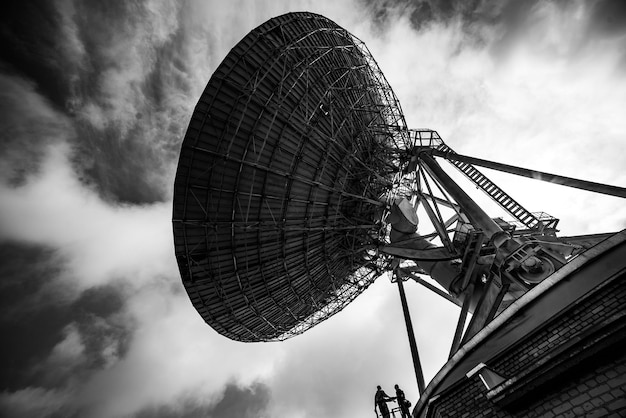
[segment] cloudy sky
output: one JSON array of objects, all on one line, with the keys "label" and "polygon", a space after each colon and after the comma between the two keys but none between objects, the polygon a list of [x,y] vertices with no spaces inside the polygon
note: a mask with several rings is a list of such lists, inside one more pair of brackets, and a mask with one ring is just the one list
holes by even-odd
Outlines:
[{"label": "cloudy sky", "polygon": [[[417,393],[397,290],[384,275],[344,311],[302,335],[281,343],[247,344],[227,340],[204,324],[184,293],[174,259],[171,226],[171,194],[179,147],[193,107],[211,74],[233,45],[252,29],[275,15],[302,10],[322,13],[365,41],[399,98],[410,127],[436,129],[456,152],[569,176],[626,187],[626,4],[620,0],[574,1],[385,1],[363,0],[293,1],[132,1],[122,2],[50,0],[5,4],[0,23],[0,279],[0,415],[15,417],[188,417],[299,418],[372,416],[374,387],[379,383],[390,393],[397,382],[415,402]],[[561,219],[561,235],[616,231],[626,227],[626,211],[621,200],[484,171],[531,211],[545,211]],[[406,285],[426,378],[431,379],[446,359],[458,310],[412,282]]]}]

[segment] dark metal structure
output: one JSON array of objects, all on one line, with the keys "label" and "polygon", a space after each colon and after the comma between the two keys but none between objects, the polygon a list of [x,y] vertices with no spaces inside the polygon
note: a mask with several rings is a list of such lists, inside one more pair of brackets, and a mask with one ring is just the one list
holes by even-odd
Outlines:
[{"label": "dark metal structure", "polygon": [[[555,327],[570,323],[563,313],[626,271],[625,235],[600,234],[574,237],[557,237],[557,219],[544,213],[530,212],[475,167],[480,166],[624,198],[626,189],[521,168],[457,154],[433,130],[408,130],[397,99],[364,44],[329,19],[310,13],[290,13],[270,20],[252,31],[232,49],[212,76],[195,109],[182,145],[174,189],[173,219],[175,251],[183,282],[194,306],[210,326],[223,335],[239,341],[280,341],[302,332],[341,310],[385,271],[390,271],[399,288],[420,393],[425,393],[415,412],[428,415],[429,396],[441,396],[439,390],[455,387],[473,361],[500,355],[525,337],[510,324],[524,324],[528,332],[539,333],[545,321],[541,313],[564,318]],[[412,279],[460,307],[459,319],[450,351],[450,363],[426,389],[402,283]],[[462,181],[482,191],[502,208],[502,217],[492,217],[461,186]],[[576,272],[594,261],[610,259],[615,272],[595,275],[593,281]],[[498,326],[503,338],[488,337]],[[484,343],[477,358],[469,352]],[[419,219],[429,223],[417,233]],[[543,308],[521,309],[536,303]],[[535,344],[548,346],[540,337]]]},{"label": "dark metal structure", "polygon": [[176,255],[185,286],[193,303],[208,324],[226,337],[243,341],[281,340],[302,332],[346,306],[381,274],[384,261],[375,248],[386,236],[381,219],[393,181],[400,168],[398,151],[408,137],[403,116],[396,98],[364,44],[332,21],[312,13],[293,13],[272,19],[252,31],[232,49],[212,76],[195,109],[182,146],[175,183],[173,219]]},{"label": "dark metal structure", "polygon": [[460,346],[423,391],[413,413],[414,417],[470,416],[491,417],[624,416],[626,409],[624,398],[626,381],[626,230],[610,235],[577,256],[527,292],[504,310],[483,328]]}]

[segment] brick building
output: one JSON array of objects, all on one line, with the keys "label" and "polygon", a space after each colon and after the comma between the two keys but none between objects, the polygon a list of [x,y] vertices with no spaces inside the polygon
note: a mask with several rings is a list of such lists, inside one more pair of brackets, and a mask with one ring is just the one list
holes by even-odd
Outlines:
[{"label": "brick building", "polygon": [[626,231],[622,231],[601,242],[578,256],[515,302],[460,348],[429,384],[412,413],[414,417],[599,417],[603,416],[626,417]]}]

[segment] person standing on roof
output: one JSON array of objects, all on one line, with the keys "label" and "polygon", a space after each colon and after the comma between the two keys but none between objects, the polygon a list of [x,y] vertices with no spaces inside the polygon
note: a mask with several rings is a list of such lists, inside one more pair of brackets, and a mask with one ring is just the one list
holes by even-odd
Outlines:
[{"label": "person standing on roof", "polygon": [[390,415],[388,407],[386,403],[394,400],[395,399],[388,396],[382,389],[380,385],[377,386],[377,391],[375,395],[375,405],[374,409],[377,415],[376,407],[378,406],[378,410],[379,410],[383,418],[388,418]]},{"label": "person standing on roof", "polygon": [[402,418],[409,418],[410,416],[409,408],[411,404],[410,403],[406,398],[404,393],[402,389],[401,390],[398,384],[397,384],[393,387],[395,387],[396,395],[397,402],[400,408]]}]

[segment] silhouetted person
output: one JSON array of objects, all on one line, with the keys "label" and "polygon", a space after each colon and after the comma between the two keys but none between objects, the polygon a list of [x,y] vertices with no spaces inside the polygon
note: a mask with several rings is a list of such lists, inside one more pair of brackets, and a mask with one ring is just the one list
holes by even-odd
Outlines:
[{"label": "silhouetted person", "polygon": [[376,413],[376,406],[377,406],[383,418],[388,418],[390,415],[389,410],[386,403],[394,400],[394,398],[389,397],[382,389],[380,385],[377,386],[377,391],[375,395],[375,407],[374,409]]},{"label": "silhouetted person", "polygon": [[401,411],[401,414],[402,418],[409,418],[410,416],[409,408],[410,404],[408,400],[407,400],[403,391],[397,384],[393,387],[395,387],[396,394],[396,398]]}]

